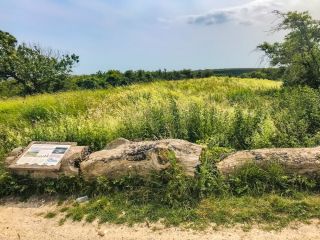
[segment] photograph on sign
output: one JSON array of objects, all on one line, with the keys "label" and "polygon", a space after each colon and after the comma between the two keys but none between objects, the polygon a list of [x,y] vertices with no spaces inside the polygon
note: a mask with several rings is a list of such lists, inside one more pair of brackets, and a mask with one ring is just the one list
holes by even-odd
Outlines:
[{"label": "photograph on sign", "polygon": [[34,144],[30,146],[30,147],[18,160],[16,164],[19,165],[29,165],[50,166],[55,166],[61,161],[65,154],[71,146],[72,145],[68,145],[46,144]]}]

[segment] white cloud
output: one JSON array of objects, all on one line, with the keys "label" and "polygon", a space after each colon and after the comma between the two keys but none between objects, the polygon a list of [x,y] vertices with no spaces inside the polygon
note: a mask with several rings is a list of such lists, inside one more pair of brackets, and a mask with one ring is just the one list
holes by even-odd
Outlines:
[{"label": "white cloud", "polygon": [[302,11],[310,11],[316,17],[320,16],[319,15],[320,4],[320,0],[258,0],[254,0],[245,4],[233,7],[218,9],[214,9],[209,12],[203,14],[186,16],[184,17],[189,24],[207,25],[224,24],[222,23],[233,22],[239,24],[249,25],[256,24],[263,24],[267,20],[272,17],[272,11],[276,10],[285,11],[291,11],[295,10]]}]

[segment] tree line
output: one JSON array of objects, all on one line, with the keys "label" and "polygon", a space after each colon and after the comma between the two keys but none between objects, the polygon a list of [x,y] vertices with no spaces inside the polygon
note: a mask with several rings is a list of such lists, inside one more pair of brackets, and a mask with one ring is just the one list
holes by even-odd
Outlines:
[{"label": "tree line", "polygon": [[138,70],[136,71],[130,70],[123,72],[116,70],[111,70],[104,72],[99,72],[95,74],[88,75],[72,76],[70,80],[71,80],[71,89],[79,88],[82,89],[95,89],[106,88],[110,86],[121,86],[128,85],[136,83],[149,82],[161,80],[172,80],[193,79],[197,79],[206,78],[214,76],[245,77],[261,78],[268,79],[280,79],[281,75],[279,73],[278,69],[273,69],[224,69],[218,70],[212,69],[198,70],[194,70],[186,69],[178,71],[169,71],[165,70],[150,71]]},{"label": "tree line", "polygon": [[37,45],[28,45],[24,43],[19,44],[16,38],[8,32],[0,31],[0,96],[27,95],[48,92],[53,92],[80,89],[95,89],[127,85],[142,82],[149,82],[159,80],[174,80],[198,78],[204,78],[214,76],[227,76],[248,77],[270,79],[282,79],[284,82],[284,86],[290,86],[305,85],[314,88],[319,88],[320,84],[320,21],[313,19],[308,12],[292,12],[284,13],[276,11],[275,14],[280,18],[280,23],[274,27],[273,31],[286,31],[287,33],[283,41],[274,43],[262,43],[257,48],[265,53],[265,55],[270,61],[272,68],[260,69],[226,69],[216,70],[212,69],[200,70],[194,70],[186,69],[178,71],[157,70],[159,71],[130,70],[123,72],[116,70],[111,70],[104,72],[100,71],[94,74],[77,76],[71,75],[74,65],[79,62],[79,56],[72,54],[62,54],[57,51],[53,51],[49,49],[44,49]]},{"label": "tree line", "polygon": [[7,79],[4,78],[0,79],[0,96],[4,97],[35,94],[47,92],[52,92],[76,90],[87,89],[103,89],[111,87],[124,86],[137,83],[150,82],[162,80],[172,80],[195,79],[207,78],[214,76],[222,76],[248,78],[268,79],[275,80],[281,80],[282,72],[284,72],[277,68],[269,68],[261,69],[250,68],[246,69],[223,69],[217,70],[213,69],[195,70],[186,69],[178,71],[156,70],[158,71],[130,70],[123,72],[118,70],[100,71],[96,73],[87,75],[73,75],[69,74],[57,76],[57,75],[49,81],[45,81],[51,77],[37,78],[31,78],[30,82],[31,84],[24,85],[24,82],[21,82],[12,77]]}]

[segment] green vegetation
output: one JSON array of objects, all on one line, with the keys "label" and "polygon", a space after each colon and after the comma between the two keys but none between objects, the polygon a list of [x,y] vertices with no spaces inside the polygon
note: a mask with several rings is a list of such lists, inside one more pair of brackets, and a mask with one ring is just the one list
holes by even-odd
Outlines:
[{"label": "green vegetation", "polygon": [[258,46],[258,49],[264,51],[270,62],[274,68],[258,69],[216,69],[194,70],[186,69],[178,71],[167,71],[166,69],[155,71],[146,71],[142,70],[134,71],[130,70],[123,72],[116,70],[111,70],[89,75],[71,76],[72,68],[79,60],[79,57],[75,55],[62,55],[51,50],[46,50],[36,45],[18,44],[17,39],[9,33],[0,30],[0,97],[7,97],[48,92],[54,92],[71,90],[90,89],[104,89],[119,86],[131,85],[135,83],[150,82],[161,80],[173,80],[207,78],[214,76],[231,76],[278,80],[283,79],[286,86],[306,85],[315,88],[319,88],[320,76],[320,26],[319,21],[313,19],[308,12],[290,12],[286,13],[276,12],[281,19],[280,24],[275,27],[275,31],[285,30],[287,34],[283,42],[279,42],[271,44],[266,42]]},{"label": "green vegetation", "polygon": [[[271,80],[280,80],[284,70],[275,68],[259,69],[254,68],[246,69],[234,69],[219,69],[215,70],[211,69],[201,70],[194,70],[186,69],[178,71],[168,71],[164,70],[150,71],[139,70],[135,71],[130,70],[123,72],[115,70],[111,70],[104,72],[100,71],[94,74],[86,75],[71,75],[64,79],[61,83],[63,82],[60,89],[53,90],[52,88],[44,90],[42,88],[41,92],[71,91],[89,89],[91,90],[96,89],[107,89],[119,86],[125,86],[137,83],[154,82],[161,80],[170,80],[174,81],[176,80],[195,79],[206,78],[214,76],[239,77],[244,78],[270,79]],[[23,86],[15,80],[11,78],[2,81],[0,76],[0,98],[6,98],[16,96],[24,95]]]},{"label": "green vegetation", "polygon": [[174,80],[195,79],[206,78],[214,76],[239,77],[246,78],[254,78],[276,80],[280,80],[283,74],[283,69],[271,68],[262,69],[252,68],[235,68],[233,69],[216,69],[194,70],[186,69],[178,71],[156,70],[158,71],[146,71],[142,70],[134,71],[130,70],[123,72],[115,70],[110,70],[106,72],[99,72],[95,74],[75,76],[70,77],[66,90],[95,89],[104,89],[109,87],[130,85],[135,83],[152,82],[160,80]]},{"label": "green vegetation", "polygon": [[205,228],[212,224],[227,226],[231,226],[238,223],[245,224],[244,226],[249,227],[253,224],[260,224],[264,227],[278,229],[286,226],[293,221],[306,221],[320,217],[320,196],[312,193],[318,188],[315,181],[300,177],[287,175],[279,165],[273,163],[263,169],[254,165],[246,166],[239,170],[237,174],[227,179],[222,178],[214,170],[212,163],[208,165],[208,156],[202,159],[203,164],[196,179],[185,178],[181,173],[178,166],[174,164],[171,170],[154,176],[149,180],[133,178],[128,177],[117,181],[109,181],[102,178],[97,181],[94,186],[95,192],[91,194],[92,198],[89,202],[80,204],[72,201],[67,201],[58,207],[57,211],[47,213],[45,217],[50,218],[57,216],[62,217],[59,224],[63,224],[68,217],[75,221],[85,220],[89,222],[97,220],[101,223],[109,222],[119,224],[151,223],[160,222],[168,226],[183,226],[198,229]]},{"label": "green vegetation", "polygon": [[205,198],[195,206],[176,207],[168,209],[167,207],[162,205],[134,203],[129,201],[124,201],[124,197],[116,193],[115,195],[106,197],[106,196],[95,198],[88,203],[80,205],[75,204],[68,209],[64,215],[66,218],[70,218],[75,221],[85,220],[89,222],[97,220],[101,223],[109,222],[110,223],[121,224],[125,223],[130,224],[149,222],[150,223],[160,222],[167,226],[177,226],[177,225],[199,229],[205,228],[212,224],[219,226],[231,226],[235,224],[244,224],[244,227],[249,227],[253,224],[260,224],[262,227],[270,229],[279,229],[286,226],[293,221],[305,221],[320,217],[320,200],[319,196],[301,196],[294,198],[282,197],[278,195],[266,195],[257,197],[251,196],[233,197],[235,196]]},{"label": "green vegetation", "polygon": [[[16,145],[24,145],[31,140],[73,141],[90,146],[92,150],[101,149],[110,141],[118,137],[133,139],[181,138],[194,142],[198,141],[207,142],[215,146],[240,149],[272,144],[283,145],[295,145],[304,144],[303,139],[293,139],[298,143],[275,143],[281,141],[280,136],[273,139],[277,134],[277,124],[281,129],[282,115],[284,110],[282,106],[277,109],[276,105],[285,104],[284,98],[298,97],[302,94],[307,95],[306,105],[313,101],[318,101],[316,92],[310,89],[304,89],[289,91],[278,91],[281,83],[265,80],[226,78],[207,78],[209,79],[177,81],[161,81],[148,84],[142,84],[96,91],[84,91],[44,95],[0,101],[1,151],[7,151]],[[272,126],[268,131],[263,129],[264,124]],[[316,105],[312,117],[316,117],[318,113]],[[305,110],[301,107],[297,114],[303,115]],[[300,116],[292,116],[292,124]],[[311,142],[307,145],[312,145],[312,137],[305,139]],[[280,118],[276,123],[274,116]],[[273,142],[265,144],[266,140]],[[305,124],[311,124],[308,120]]]},{"label": "green vegetation", "polygon": [[276,11],[276,14],[282,19],[279,25],[275,27],[274,31],[286,31],[287,35],[285,37],[284,41],[280,43],[278,42],[272,44],[266,43],[266,42],[257,47],[266,53],[266,56],[270,59],[273,66],[281,67],[285,69],[283,77],[285,85],[291,86],[300,85],[306,85],[315,88],[319,88],[320,84],[320,22],[316,20],[312,19],[311,15],[307,12],[293,12],[283,13]]},{"label": "green vegetation", "polygon": [[[152,179],[148,181],[135,179],[123,179],[120,184],[114,185],[105,180],[100,180],[99,185],[103,183],[104,188],[98,188],[102,191],[88,203],[80,204],[76,203],[72,204],[68,203],[60,208],[65,218],[70,218],[76,221],[85,220],[89,222],[98,219],[101,223],[108,222],[120,224],[125,223],[131,224],[145,222],[161,222],[168,226],[179,225],[196,228],[204,228],[213,223],[217,225],[230,225],[238,223],[250,225],[254,224],[263,224],[268,227],[279,228],[286,226],[293,221],[303,221],[320,217],[320,198],[316,195],[309,195],[317,190],[317,183],[313,180],[297,176],[287,175],[279,165],[273,163],[263,168],[253,165],[245,166],[234,175],[228,178],[221,177],[214,169],[214,161],[208,153],[203,157],[201,168],[196,179],[190,179],[183,176],[177,165],[173,164],[173,168],[159,175],[154,175]],[[122,186],[120,192],[118,186]]]},{"label": "green vegetation", "polygon": [[209,69],[203,70],[194,70],[186,69],[178,71],[167,71],[166,69],[155,71],[145,71],[141,70],[135,71],[130,70],[123,72],[116,70],[110,70],[106,72],[99,71],[95,74],[75,76],[71,76],[73,65],[79,62],[79,57],[75,55],[61,55],[58,51],[46,50],[37,45],[32,44],[28,45],[24,43],[19,44],[16,38],[8,32],[4,32],[0,30],[0,98],[31,95],[41,93],[50,93],[70,90],[93,89],[105,89],[120,86],[130,85],[135,83],[152,82],[159,80],[171,80],[192,79],[205,78],[213,76],[246,76],[246,74],[251,77],[274,79],[282,78],[280,72],[276,69],[227,69],[213,70]]},{"label": "green vegetation", "polygon": [[78,56],[74,55],[59,55],[59,53],[55,53],[51,50],[45,50],[36,45],[17,44],[16,38],[7,32],[0,31],[0,80],[9,81],[13,84],[18,84],[21,88],[21,94],[26,95],[45,92],[55,92],[63,89],[67,78],[72,69],[73,65],[78,62]]},{"label": "green vegetation", "polygon": [[[8,96],[76,89],[99,89],[9,98],[0,102],[0,197],[13,195],[24,198],[34,194],[58,195],[63,197],[89,195],[91,199],[89,203],[62,205],[59,213],[64,215],[59,224],[68,219],[120,223],[152,222],[161,221],[168,225],[187,225],[193,227],[204,227],[211,223],[222,225],[262,223],[275,228],[282,227],[295,220],[304,221],[320,217],[319,179],[289,174],[278,163],[271,163],[265,166],[247,165],[228,177],[221,176],[217,171],[215,165],[223,155],[237,150],[272,147],[310,147],[320,145],[319,42],[319,24],[306,13],[294,13],[280,14],[284,19],[276,30],[290,30],[284,42],[272,44],[265,43],[259,46],[278,68],[263,69],[253,72],[245,70],[226,70],[230,75],[239,74],[243,77],[276,78],[283,75],[286,87],[282,88],[282,82],[262,79],[223,77],[209,77],[216,74],[225,74],[225,71],[215,72],[211,70],[197,71],[186,70],[167,72],[128,71],[124,73],[115,70],[86,76],[69,76],[72,65],[79,59],[74,55],[57,58],[46,55],[37,47],[28,47],[24,44],[18,46],[15,38],[8,33],[0,32],[0,95],[10,89]],[[63,177],[59,179],[42,181],[11,175],[3,167],[4,156],[14,147],[27,145],[31,140],[52,141],[75,141],[82,145],[88,145],[92,151],[101,149],[109,142],[119,137],[136,140],[179,138],[207,146],[194,179],[186,177],[175,160],[175,155],[168,154],[172,168],[146,179],[130,176],[112,181],[102,177],[92,182],[86,182],[80,177]],[[45,217],[54,218],[58,212],[48,212]],[[155,81],[158,79],[169,79],[178,81]]]},{"label": "green vegetation", "polygon": [[[2,156],[15,146],[27,144],[30,140],[73,141],[90,146],[91,150],[99,150],[116,137],[123,137],[134,140],[169,138],[180,138],[206,145],[208,148],[202,158],[202,164],[195,179],[190,179],[184,176],[172,157],[173,168],[146,180],[130,176],[112,182],[102,178],[90,183],[86,182],[80,177],[67,177],[56,180],[38,181],[24,177],[12,176],[0,167],[0,196],[15,195],[23,198],[35,194],[46,194],[68,196],[74,195],[78,196],[89,195],[92,199],[90,203],[65,207],[61,210],[66,216],[76,220],[85,219],[91,221],[96,218],[103,222],[128,223],[163,220],[165,224],[193,224],[204,227],[211,222],[224,224],[261,222],[276,227],[284,226],[292,220],[305,220],[318,217],[319,206],[317,194],[319,189],[318,180],[288,174],[279,166],[275,164],[261,168],[255,165],[247,166],[229,178],[223,178],[215,169],[215,164],[221,156],[234,150],[267,147],[315,146],[319,143],[320,97],[318,90],[307,88],[281,89],[281,82],[262,80],[221,77],[178,81],[162,81],[96,91],[85,91],[49,94],[0,101],[0,151]],[[250,210],[246,204],[254,204]],[[276,204],[282,204],[284,209],[279,208]]]},{"label": "green vegetation", "polygon": [[314,146],[319,143],[320,98],[318,90],[313,90],[309,88],[279,89],[281,82],[263,80],[226,78],[210,78],[201,80],[165,81],[95,91],[84,91],[44,95],[0,101],[1,152],[5,152],[18,145],[25,145],[31,140],[76,141],[80,144],[89,145],[92,150],[102,149],[105,144],[118,137],[133,139],[179,138],[207,144],[211,147],[222,147],[232,149],[245,149],[267,147],[283,147]]}]

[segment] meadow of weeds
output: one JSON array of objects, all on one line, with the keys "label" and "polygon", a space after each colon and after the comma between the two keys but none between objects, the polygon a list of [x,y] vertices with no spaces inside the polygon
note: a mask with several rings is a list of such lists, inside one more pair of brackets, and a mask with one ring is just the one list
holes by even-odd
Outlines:
[{"label": "meadow of weeds", "polygon": [[[206,79],[177,81],[164,81],[96,91],[84,91],[49,94],[0,101],[1,151],[7,151],[13,147],[22,144],[24,145],[32,139],[39,140],[76,141],[80,144],[89,145],[94,150],[104,147],[106,143],[118,137],[124,137],[131,139],[182,138],[193,142],[210,140],[212,143],[216,137],[217,145],[234,148],[249,147],[251,140],[259,137],[254,135],[268,134],[272,135],[275,131],[274,123],[271,117],[272,113],[273,98],[277,93],[281,83],[267,80],[242,79],[230,78],[210,78]],[[234,126],[250,123],[247,129],[239,129],[234,141],[230,139]],[[267,125],[269,129],[264,131],[262,125]],[[245,140],[240,137],[252,138]]]},{"label": "meadow of weeds", "polygon": [[[319,189],[317,180],[287,174],[280,166],[272,164],[265,169],[254,166],[247,166],[226,180],[216,172],[215,163],[221,155],[236,150],[271,147],[305,147],[318,145],[320,141],[320,92],[307,87],[293,88],[281,88],[281,82],[277,81],[220,77],[213,78],[175,81],[161,81],[95,91],[81,91],[39,95],[22,98],[12,98],[0,101],[0,159],[12,148],[27,144],[30,140],[55,141],[74,141],[82,145],[89,145],[91,150],[99,150],[112,140],[119,137],[135,140],[170,138],[179,138],[205,145],[207,149],[203,155],[202,162],[195,179],[187,179],[173,162],[172,169],[154,177],[152,181],[130,177],[111,182],[103,178],[91,183],[86,183],[80,178],[64,178],[54,181],[37,181],[23,177],[12,176],[0,166],[0,196],[14,195],[25,196],[32,194],[53,194],[73,195],[89,194],[93,199],[89,204],[69,206],[65,210],[66,216],[78,220],[85,218],[89,221],[97,218],[101,221],[120,222],[140,222],[147,219],[156,221],[163,218],[169,224],[178,224],[187,222],[229,224],[240,222],[245,223],[255,221],[276,223],[282,225],[294,220],[306,220],[320,217],[320,204],[317,195]],[[284,216],[290,220],[285,222]]]}]

